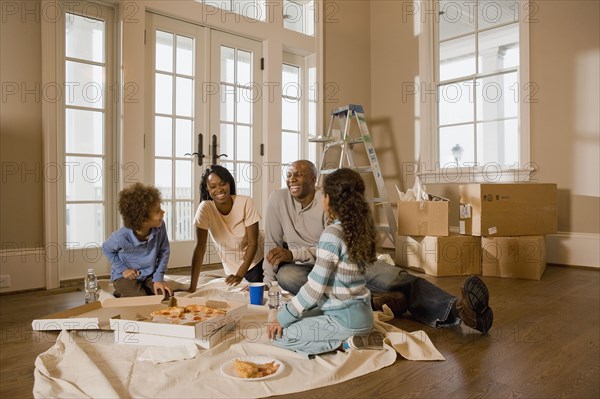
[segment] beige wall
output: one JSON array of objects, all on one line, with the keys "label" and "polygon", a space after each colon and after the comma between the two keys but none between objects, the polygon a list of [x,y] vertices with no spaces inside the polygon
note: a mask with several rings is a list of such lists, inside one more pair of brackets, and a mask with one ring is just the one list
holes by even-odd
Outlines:
[{"label": "beige wall", "polygon": [[0,23],[0,79],[2,86],[2,98],[0,102],[0,158],[1,170],[0,213],[1,222],[0,233],[1,249],[29,248],[43,246],[43,188],[42,129],[41,108],[43,91],[41,87],[41,29],[39,7],[35,8],[35,3],[39,4],[39,0],[27,1],[27,10],[37,10],[36,13],[21,13],[24,2],[14,2],[15,10],[3,7],[2,19]]},{"label": "beige wall", "polygon": [[[540,182],[555,182],[559,189],[559,232],[600,233],[599,109],[599,61],[600,55],[599,2],[593,1],[536,1],[538,9],[530,26],[531,82],[539,89],[534,98],[537,102],[531,105],[531,160],[540,170],[532,177]],[[371,12],[371,97],[373,125],[382,131],[374,130],[374,140],[384,160],[386,178],[395,178],[401,182],[404,190],[414,183],[406,169],[418,157],[418,112],[412,99],[402,101],[402,82],[414,82],[418,74],[418,43],[412,18],[407,15],[407,3],[372,0],[370,4]],[[427,186],[430,192],[448,197],[454,204],[458,203],[458,187],[454,185],[431,184]],[[458,227],[458,208],[451,206],[450,224]],[[386,148],[390,140],[395,150],[390,153]]]}]

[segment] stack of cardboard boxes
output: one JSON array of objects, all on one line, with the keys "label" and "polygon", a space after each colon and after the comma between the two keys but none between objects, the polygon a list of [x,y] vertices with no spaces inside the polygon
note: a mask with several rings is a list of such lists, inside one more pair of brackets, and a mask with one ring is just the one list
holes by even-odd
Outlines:
[{"label": "stack of cardboard boxes", "polygon": [[469,184],[460,186],[460,234],[450,234],[448,227],[448,201],[398,201],[398,236],[396,242],[396,263],[401,266],[421,271],[434,276],[447,276],[476,274],[509,278],[540,279],[546,267],[545,235],[557,232],[557,189],[555,184]]}]

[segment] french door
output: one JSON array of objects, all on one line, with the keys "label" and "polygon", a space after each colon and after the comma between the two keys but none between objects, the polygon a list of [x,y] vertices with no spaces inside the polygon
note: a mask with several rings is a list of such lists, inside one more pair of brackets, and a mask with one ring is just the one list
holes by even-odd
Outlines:
[{"label": "french door", "polygon": [[[152,182],[161,191],[171,249],[169,267],[189,266],[195,241],[194,215],[199,202],[199,188],[202,173],[216,157],[218,163],[230,170],[235,178],[237,193],[252,196],[260,208],[260,171],[258,165],[261,129],[260,88],[262,84],[260,68],[261,44],[253,41],[148,12],[146,35],[147,72],[146,81],[147,93],[146,110],[148,130],[145,141],[145,181]],[[203,263],[217,263],[221,261],[210,242]]]}]

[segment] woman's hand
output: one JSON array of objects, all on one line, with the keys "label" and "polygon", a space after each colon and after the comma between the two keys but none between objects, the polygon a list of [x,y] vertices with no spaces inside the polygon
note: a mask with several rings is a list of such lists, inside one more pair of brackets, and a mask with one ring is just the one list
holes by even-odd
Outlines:
[{"label": "woman's hand", "polygon": [[171,288],[163,282],[153,282],[153,288],[155,295],[157,295],[161,294],[165,297],[167,292],[168,292],[170,296],[173,296],[173,292]]},{"label": "woman's hand", "polygon": [[227,285],[236,286],[242,281],[243,277],[241,277],[237,275],[230,275],[226,277],[225,282]]},{"label": "woman's hand", "polygon": [[268,323],[268,335],[270,339],[274,339],[278,337],[281,337],[283,332],[283,328],[277,320],[274,320]]},{"label": "woman's hand", "polygon": [[130,269],[128,268],[122,273],[124,278],[132,280],[137,278],[139,275],[139,271],[136,269]]}]

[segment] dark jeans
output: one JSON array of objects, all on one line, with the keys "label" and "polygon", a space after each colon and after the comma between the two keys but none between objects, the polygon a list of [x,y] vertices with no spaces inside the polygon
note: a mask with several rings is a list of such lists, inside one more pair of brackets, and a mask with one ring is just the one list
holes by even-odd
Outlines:
[{"label": "dark jeans", "polygon": [[[372,266],[368,268],[365,276],[367,288],[373,293],[401,291],[407,299],[408,309],[413,317],[423,323],[433,327],[447,327],[460,324],[460,320],[452,311],[458,299],[423,278],[412,275],[401,269],[381,261],[376,261]],[[282,288],[296,295],[305,282],[312,268],[313,264],[303,264],[287,263],[279,266],[277,274],[277,280]]]},{"label": "dark jeans", "polygon": [[248,282],[263,282],[264,275],[263,273],[263,269],[262,265],[263,261],[262,259],[260,262],[256,264],[256,266],[249,270],[244,277]]},{"label": "dark jeans", "polygon": [[154,288],[153,283],[151,275],[143,280],[120,278],[113,281],[113,285],[115,289],[114,296],[118,298],[121,297],[128,297],[141,296],[154,295]]}]

